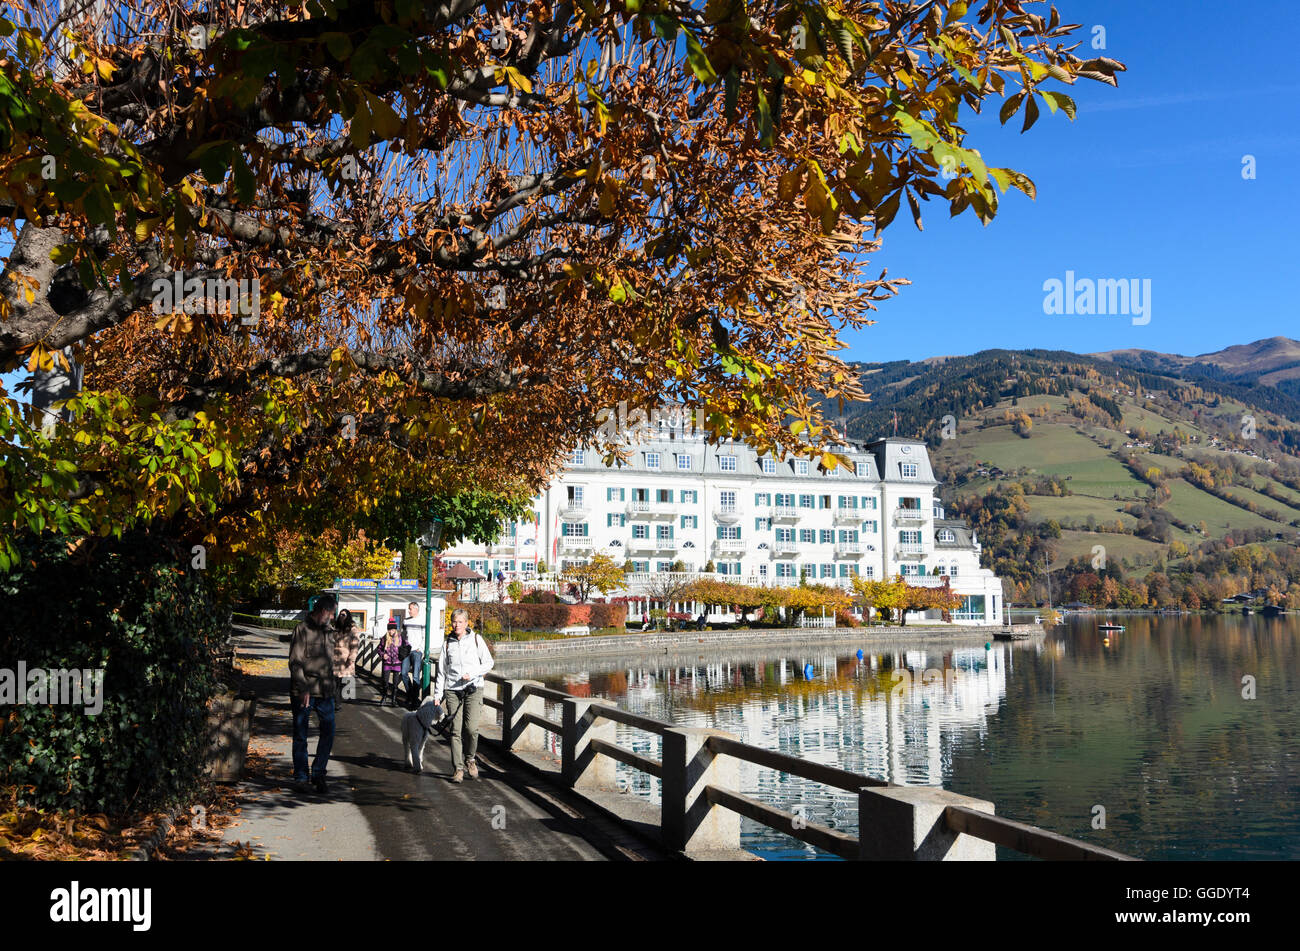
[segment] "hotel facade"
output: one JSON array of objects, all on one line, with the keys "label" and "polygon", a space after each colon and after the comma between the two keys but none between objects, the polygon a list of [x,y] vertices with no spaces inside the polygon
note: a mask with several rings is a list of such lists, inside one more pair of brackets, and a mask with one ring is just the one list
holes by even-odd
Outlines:
[{"label": "hotel facade", "polygon": [[[534,520],[505,525],[500,542],[489,546],[461,544],[443,553],[445,562],[463,562],[490,578],[528,578],[589,560],[597,552],[629,565],[625,594],[640,594],[656,575],[676,571],[750,584],[794,586],[801,580],[850,586],[853,576],[884,581],[900,575],[912,585],[941,586],[945,577],[962,601],[951,620],[962,625],[1000,623],[1004,606],[1001,580],[979,564],[980,544],[965,522],[945,518],[926,446],[917,440],[890,438],[835,447],[852,465],[827,471],[812,460],[761,455],[740,443],[711,444],[686,430],[661,429],[635,446],[627,464],[607,467],[593,450],[575,450],[562,474],[534,500]],[[909,614],[909,620],[938,620],[938,612]]]}]

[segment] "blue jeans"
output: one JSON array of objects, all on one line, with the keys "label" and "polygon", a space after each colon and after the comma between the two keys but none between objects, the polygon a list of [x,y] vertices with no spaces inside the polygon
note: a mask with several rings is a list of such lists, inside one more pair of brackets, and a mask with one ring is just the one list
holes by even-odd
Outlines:
[{"label": "blue jeans", "polygon": [[422,682],[422,665],[423,655],[421,651],[413,649],[407,657],[403,659],[400,674],[408,699],[413,699]]},{"label": "blue jeans", "polygon": [[335,734],[335,698],[311,698],[309,706],[301,706],[301,697],[293,697],[292,702],[294,729],[292,748],[294,776],[295,782],[308,780],[307,737],[311,711],[316,710],[319,727],[319,735],[314,759],[312,763],[311,775],[312,779],[324,777]]}]

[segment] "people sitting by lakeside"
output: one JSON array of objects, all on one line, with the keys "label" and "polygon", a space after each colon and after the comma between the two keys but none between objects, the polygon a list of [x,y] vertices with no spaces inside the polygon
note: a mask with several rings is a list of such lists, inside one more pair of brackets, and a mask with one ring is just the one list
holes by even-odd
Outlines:
[{"label": "people sitting by lakeside", "polygon": [[445,709],[451,725],[450,741],[454,771],[450,782],[461,783],[467,773],[471,779],[479,778],[476,756],[480,721],[482,717],[484,675],[494,667],[494,659],[488,645],[477,632],[470,631],[468,613],[463,609],[456,609],[451,616],[451,627],[441,646],[432,696]]},{"label": "people sitting by lakeside", "polygon": [[408,710],[415,710],[420,701],[420,694],[422,690],[423,664],[425,641],[424,623],[419,620],[420,604],[414,600],[408,603],[406,616],[401,620],[403,640],[409,649],[404,651],[401,663],[400,674],[405,690],[405,697]]},{"label": "people sitting by lakeside", "polygon": [[344,609],[339,612],[334,624],[335,632],[333,661],[337,687],[337,697],[340,704],[345,701],[355,699],[355,666],[360,648],[360,638],[355,621],[350,611]]},{"label": "people sitting by lakeside", "polygon": [[319,793],[327,793],[326,772],[335,732],[335,703],[336,687],[334,667],[335,632],[331,625],[338,603],[332,595],[326,594],[315,599],[306,618],[295,627],[290,638],[289,667],[291,680],[290,697],[293,720],[292,760],[295,785],[303,791],[308,783],[307,737],[311,712],[315,710],[318,722],[318,740],[309,778]]},{"label": "people sitting by lakeside", "polygon": [[379,707],[383,706],[386,698],[390,699],[393,706],[397,706],[397,689],[403,662],[401,647],[407,643],[396,618],[390,618],[387,624],[385,634],[378,647],[381,661],[381,670]]}]

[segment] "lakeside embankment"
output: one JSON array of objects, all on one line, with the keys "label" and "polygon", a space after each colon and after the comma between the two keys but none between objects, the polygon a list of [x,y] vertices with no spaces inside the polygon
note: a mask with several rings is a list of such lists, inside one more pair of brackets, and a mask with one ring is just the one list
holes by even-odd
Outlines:
[{"label": "lakeside embankment", "polygon": [[[984,641],[1005,629],[1003,625],[972,627],[918,625],[903,627],[744,629],[717,631],[650,632],[608,636],[578,637],[564,640],[496,641],[492,644],[495,655],[503,661],[553,655],[594,656],[640,652],[644,653],[753,645],[796,646],[880,643],[921,640]],[[1034,635],[1044,632],[1039,624],[1017,624],[1012,626],[1016,632]]]}]

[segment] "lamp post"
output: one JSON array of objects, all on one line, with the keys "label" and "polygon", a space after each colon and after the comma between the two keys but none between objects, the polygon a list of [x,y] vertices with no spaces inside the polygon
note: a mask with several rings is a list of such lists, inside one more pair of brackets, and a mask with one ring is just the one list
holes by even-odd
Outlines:
[{"label": "lamp post", "polygon": [[429,674],[430,666],[429,652],[430,646],[432,577],[432,564],[433,558],[440,545],[444,525],[441,519],[433,516],[426,525],[424,533],[417,539],[418,546],[426,552],[427,565],[426,576],[426,610],[424,624],[424,649],[421,676],[422,691],[428,691],[430,678]]}]

